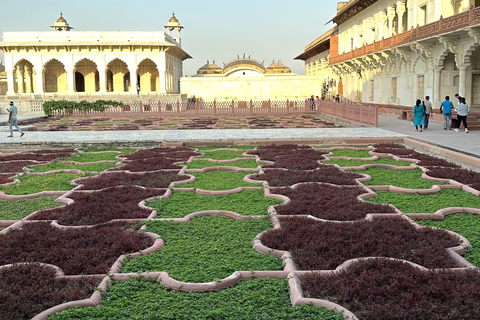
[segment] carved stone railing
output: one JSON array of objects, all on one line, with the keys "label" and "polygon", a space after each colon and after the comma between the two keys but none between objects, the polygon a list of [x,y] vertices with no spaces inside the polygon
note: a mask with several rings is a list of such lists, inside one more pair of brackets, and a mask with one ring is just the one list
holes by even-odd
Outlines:
[{"label": "carved stone railing", "polygon": [[369,54],[380,51],[393,48],[397,46],[424,39],[432,37],[439,36],[448,32],[471,26],[480,25],[480,7],[476,8],[471,8],[467,11],[447,18],[440,18],[440,20],[423,26],[418,26],[400,34],[394,35],[389,38],[378,41],[374,41],[372,44],[366,45],[346,53],[335,56],[335,52],[330,52],[330,65],[356,58]]}]

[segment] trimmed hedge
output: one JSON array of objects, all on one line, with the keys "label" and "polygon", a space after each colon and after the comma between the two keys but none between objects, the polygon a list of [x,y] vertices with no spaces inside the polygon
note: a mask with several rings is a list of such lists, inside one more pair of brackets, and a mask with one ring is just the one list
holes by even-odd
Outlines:
[{"label": "trimmed hedge", "polygon": [[49,101],[44,101],[43,106],[44,113],[48,116],[52,116],[56,112],[63,110],[67,113],[72,113],[73,110],[86,111],[99,111],[101,112],[111,107],[122,107],[123,103],[118,101],[110,100],[98,100],[94,102],[89,102],[85,100],[79,102],[75,101],[59,100],[53,100]]}]

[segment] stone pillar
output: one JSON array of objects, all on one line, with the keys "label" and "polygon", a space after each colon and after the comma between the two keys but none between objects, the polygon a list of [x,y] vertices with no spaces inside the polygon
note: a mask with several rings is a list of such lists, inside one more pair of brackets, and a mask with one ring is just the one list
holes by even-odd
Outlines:
[{"label": "stone pillar", "polygon": [[67,94],[73,94],[75,91],[75,85],[74,87],[75,81],[74,70],[72,69],[68,69],[66,70],[67,76]]},{"label": "stone pillar", "polygon": [[37,71],[36,76],[36,88],[35,93],[42,94],[44,93],[43,78],[43,65],[40,64],[40,70]]},{"label": "stone pillar", "polygon": [[433,99],[432,103],[434,108],[439,108],[439,104],[441,103],[440,91],[441,83],[441,72],[443,68],[443,66],[441,67],[436,67],[434,70],[434,74],[433,93]]},{"label": "stone pillar", "polygon": [[465,65],[461,65],[459,68],[459,90],[458,94],[462,97],[465,97],[466,89],[466,70],[467,66]]},{"label": "stone pillar", "polygon": [[157,90],[158,93],[167,93],[166,86],[166,52],[162,50],[159,54],[158,63],[157,62],[157,67],[159,74],[159,87]]},{"label": "stone pillar", "polygon": [[99,93],[106,93],[106,70],[104,69],[102,70],[100,69],[98,70],[99,74]]},{"label": "stone pillar", "polygon": [[17,93],[24,93],[24,77],[22,67],[21,69],[20,65],[17,65],[16,70],[17,89]]},{"label": "stone pillar", "polygon": [[14,76],[14,70],[6,70],[7,76],[7,90],[6,94],[8,95],[12,95],[15,93]]},{"label": "stone pillar", "polygon": [[388,27],[389,27],[388,32],[388,37],[391,37],[393,34],[393,22],[395,15],[395,9],[392,7],[388,7],[387,9]]},{"label": "stone pillar", "polygon": [[133,94],[137,94],[137,73],[136,69],[137,70],[136,66],[132,66],[134,67],[129,67],[130,79],[130,93]]},{"label": "stone pillar", "polygon": [[406,11],[405,3],[403,2],[398,2],[397,5],[398,23],[398,27],[397,34],[399,34],[403,33],[406,28],[404,28],[403,23],[403,17]]},{"label": "stone pillar", "polygon": [[24,69],[25,83],[25,92],[28,93],[32,93],[32,71],[30,67],[26,65],[25,65]]}]

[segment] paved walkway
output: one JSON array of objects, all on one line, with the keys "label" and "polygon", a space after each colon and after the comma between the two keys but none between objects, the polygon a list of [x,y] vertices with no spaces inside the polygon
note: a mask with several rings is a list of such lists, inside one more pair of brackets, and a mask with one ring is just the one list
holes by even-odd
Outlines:
[{"label": "paved walkway", "polygon": [[[8,132],[8,127],[0,125],[0,144],[14,145],[20,143],[35,144],[50,143],[54,144],[71,143],[99,143],[120,142],[139,143],[144,142],[148,143],[163,142],[226,141],[257,140],[341,139],[350,138],[380,138],[411,137],[480,158],[480,131],[472,131],[467,134],[461,128],[461,132],[444,131],[442,123],[431,123],[429,129],[422,132],[416,132],[410,121],[400,120],[395,116],[379,115],[379,128],[306,128],[284,129],[230,129],[208,130],[137,130],[115,131],[27,131],[24,137],[20,138],[18,132],[14,132],[14,138],[7,138]],[[0,123],[8,120],[8,115],[0,114]],[[33,117],[23,116],[18,118],[24,120]]]}]

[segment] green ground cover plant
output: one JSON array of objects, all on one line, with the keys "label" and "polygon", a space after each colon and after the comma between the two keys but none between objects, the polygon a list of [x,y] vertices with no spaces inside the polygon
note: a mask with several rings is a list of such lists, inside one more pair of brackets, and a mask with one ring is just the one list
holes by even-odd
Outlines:
[{"label": "green ground cover plant", "polygon": [[342,149],[340,150],[336,150],[332,151],[332,156],[336,156],[334,157],[341,156],[355,158],[367,158],[371,157],[368,150],[359,150],[361,151],[346,149]]},{"label": "green ground cover plant", "polygon": [[420,168],[415,168],[414,170],[402,171],[397,171],[389,169],[377,168],[371,168],[361,171],[354,171],[356,172],[370,175],[373,179],[369,181],[363,182],[364,185],[393,185],[399,187],[414,189],[425,189],[430,188],[434,185],[443,185],[447,183],[420,178],[423,172]]},{"label": "green ground cover plant", "polygon": [[417,223],[423,226],[429,226],[443,228],[457,233],[467,238],[472,245],[472,247],[468,248],[464,256],[465,259],[477,267],[480,267],[480,216],[472,214],[455,214],[445,216],[445,219],[441,221],[433,221],[429,219],[416,221]]},{"label": "green ground cover plant", "polygon": [[408,166],[412,163],[408,161],[395,161],[394,159],[388,158],[381,158],[381,159],[369,161],[359,161],[351,160],[333,159],[330,161],[325,161],[322,163],[329,164],[336,164],[342,167],[350,167],[359,166],[367,164],[386,164],[396,166]]},{"label": "green ground cover plant", "polygon": [[37,193],[43,191],[65,191],[73,189],[75,186],[70,184],[71,181],[77,178],[83,177],[87,175],[79,175],[71,173],[65,173],[61,172],[42,176],[36,176],[28,175],[19,177],[20,183],[16,183],[11,185],[5,186],[0,186],[0,190],[10,195],[19,195],[32,194]]},{"label": "green ground cover plant", "polygon": [[154,221],[146,222],[147,231],[159,234],[165,242],[165,246],[155,253],[131,259],[123,264],[122,272],[167,271],[171,277],[180,281],[191,282],[207,282],[219,280],[229,276],[235,271],[260,270],[281,270],[283,267],[281,259],[268,255],[263,255],[255,251],[252,247],[252,240],[261,232],[272,228],[271,221],[264,219],[255,219],[244,221],[231,219],[221,216],[195,217],[187,223],[179,223],[163,221]]},{"label": "green ground cover plant", "polygon": [[257,162],[254,160],[241,160],[233,162],[212,162],[204,160],[195,160],[188,164],[187,163],[187,168],[190,169],[202,169],[208,167],[215,167],[219,166],[222,167],[227,166],[231,166],[241,168],[255,168],[259,166],[260,165],[264,165],[267,163],[263,162]]},{"label": "green ground cover plant", "polygon": [[234,189],[238,187],[260,187],[262,183],[256,184],[249,183],[242,180],[246,175],[251,174],[256,172],[243,172],[221,171],[209,171],[211,172],[199,173],[189,173],[195,176],[196,180],[192,183],[178,185],[177,187],[182,188],[198,188],[208,190],[227,190]]},{"label": "green ground cover plant", "polygon": [[226,289],[214,292],[181,292],[169,289],[151,280],[135,278],[129,281],[116,282],[110,287],[100,305],[96,307],[69,309],[48,318],[54,320],[87,319],[185,319],[198,320],[202,319],[269,320],[273,319],[284,320],[343,320],[341,314],[319,307],[305,305],[292,307],[289,296],[289,289],[286,279],[259,279],[241,282],[234,286]]},{"label": "green ground cover plant", "polygon": [[268,198],[264,196],[264,190],[245,190],[239,193],[224,195],[201,195],[191,192],[174,192],[169,198],[157,200],[145,203],[147,206],[157,210],[158,214],[157,218],[178,218],[183,217],[191,213],[206,210],[221,210],[232,211],[242,215],[268,215],[267,210],[269,206],[275,205],[283,203],[283,201],[275,198]]},{"label": "green ground cover plant", "polygon": [[379,197],[373,198],[365,198],[365,200],[377,203],[391,204],[396,207],[404,213],[433,213],[441,209],[451,207],[465,207],[480,208],[480,198],[470,193],[468,193],[458,189],[446,189],[436,193],[428,195],[412,194],[406,194],[394,193],[386,191],[376,191]]},{"label": "green ground cover plant", "polygon": [[18,220],[22,219],[37,210],[53,208],[58,207],[64,205],[63,203],[57,203],[53,201],[59,196],[54,195],[52,196],[44,196],[36,198],[31,199],[9,200],[0,200],[0,220]]},{"label": "green ground cover plant", "polygon": [[215,160],[226,160],[244,157],[253,157],[251,156],[243,156],[244,151],[223,150],[219,150],[215,151],[205,151],[203,156],[199,157],[202,158],[209,158]]},{"label": "green ground cover plant", "polygon": [[71,169],[75,169],[80,170],[86,172],[100,172],[113,167],[116,167],[116,164],[112,162],[102,163],[83,165],[74,164],[63,162],[53,162],[47,165],[36,165],[29,167],[35,172],[44,172],[54,170]]}]

